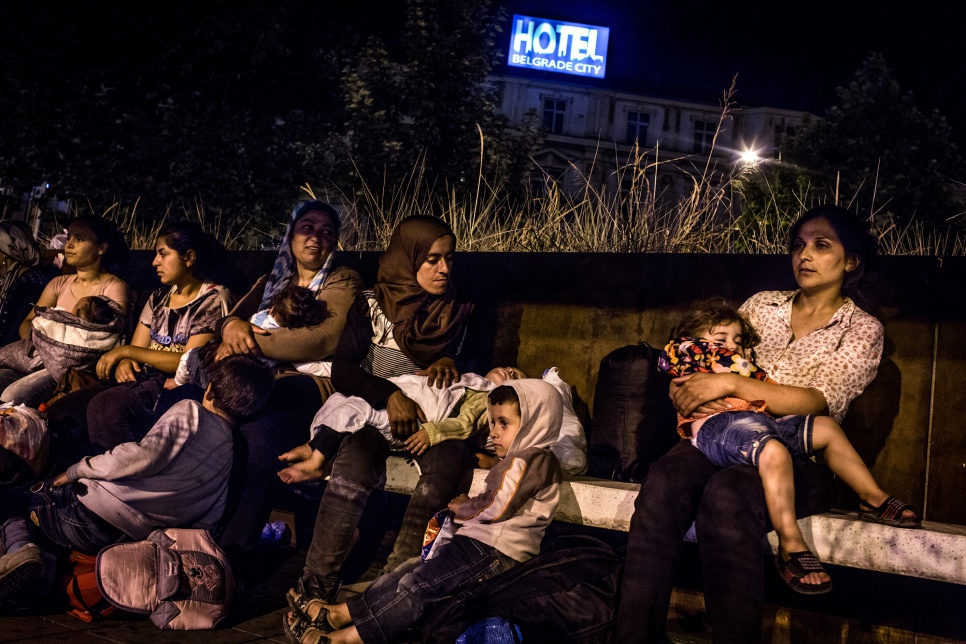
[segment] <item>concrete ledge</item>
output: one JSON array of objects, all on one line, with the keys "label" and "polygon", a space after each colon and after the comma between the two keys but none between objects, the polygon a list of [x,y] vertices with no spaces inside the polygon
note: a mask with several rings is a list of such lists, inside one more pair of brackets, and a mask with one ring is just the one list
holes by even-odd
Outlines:
[{"label": "concrete ledge", "polygon": [[[820,560],[830,564],[966,585],[966,526],[926,522],[920,530],[900,529],[859,520],[856,513],[826,513],[799,520],[804,537]],[[613,530],[628,532],[639,486],[588,477],[577,477],[564,482],[555,520]],[[390,457],[387,467],[386,491],[411,494],[418,480],[419,473],[415,466],[398,457]],[[470,494],[481,492],[487,471],[476,469]],[[777,547],[777,536],[772,532],[767,536],[774,552]],[[686,538],[694,541],[693,528]]]}]

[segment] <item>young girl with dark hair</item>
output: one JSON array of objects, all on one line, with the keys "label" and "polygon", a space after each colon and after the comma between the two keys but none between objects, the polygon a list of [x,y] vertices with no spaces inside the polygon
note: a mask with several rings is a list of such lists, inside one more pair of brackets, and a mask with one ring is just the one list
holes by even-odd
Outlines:
[{"label": "young girl with dark hair", "polygon": [[[183,351],[203,345],[214,338],[215,325],[230,309],[234,297],[225,287],[212,283],[205,278],[218,247],[214,239],[195,222],[180,222],[167,225],[159,233],[155,247],[156,253],[152,263],[163,286],[151,294],[139,317],[130,343],[111,350],[98,361],[95,372],[102,381],[72,393],[57,401],[47,412],[62,437],[69,435],[78,443],[72,447],[70,457],[78,456],[74,450],[96,453],[125,442],[141,440],[154,421],[154,406],[160,395],[164,379],[176,371]],[[111,380],[125,386],[115,387],[109,384]]]}]

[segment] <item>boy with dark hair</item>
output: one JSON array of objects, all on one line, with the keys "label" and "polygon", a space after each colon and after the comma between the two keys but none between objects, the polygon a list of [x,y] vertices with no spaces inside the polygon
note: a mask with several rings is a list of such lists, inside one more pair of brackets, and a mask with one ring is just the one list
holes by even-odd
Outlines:
[{"label": "boy with dark hair", "polygon": [[451,541],[437,546],[425,561],[417,556],[377,579],[364,593],[350,598],[346,603],[330,605],[299,592],[287,595],[292,612],[283,618],[283,625],[290,640],[300,644],[393,641],[417,623],[431,607],[464,589],[489,579],[536,555],[560,498],[559,486],[562,477],[558,461],[549,448],[557,438],[562,418],[562,398],[553,386],[539,379],[512,380],[496,388],[488,395],[487,412],[494,449],[502,460],[487,473],[484,490],[477,496],[460,495],[447,505],[458,528]]},{"label": "boy with dark hair", "polygon": [[[0,601],[14,595],[38,581],[44,570],[40,547],[34,543],[37,536],[46,541],[45,548],[53,551],[70,548],[92,556],[108,545],[125,540],[142,540],[157,528],[182,527],[216,530],[225,507],[229,475],[232,464],[232,425],[257,412],[269,396],[274,381],[270,368],[254,358],[241,355],[227,358],[215,364],[202,403],[187,399],[172,406],[139,442],[124,443],[100,455],[85,458],[51,480],[32,486],[29,497],[19,490],[7,490],[0,498]],[[23,508],[28,507],[33,529],[28,526]]]}]

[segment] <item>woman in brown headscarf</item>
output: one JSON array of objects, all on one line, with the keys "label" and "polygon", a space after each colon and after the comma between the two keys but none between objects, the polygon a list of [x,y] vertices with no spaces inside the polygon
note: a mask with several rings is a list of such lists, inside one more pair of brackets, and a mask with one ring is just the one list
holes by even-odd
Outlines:
[{"label": "woman in brown headscarf", "polygon": [[[387,409],[393,434],[403,438],[417,431],[425,418],[420,407],[386,378],[419,372],[442,389],[461,377],[456,361],[474,304],[460,299],[451,278],[456,242],[454,232],[438,218],[416,215],[400,222],[381,257],[376,288],[360,294],[350,312],[333,362],[332,383],[339,393],[363,398],[374,407]],[[370,493],[379,485],[390,449],[376,428],[367,427],[343,439],[336,455],[326,467],[332,471],[321,505],[298,596],[333,598],[341,582],[337,576]],[[474,460],[462,441],[443,441],[415,457],[421,476],[409,504],[386,570],[419,553],[426,524],[433,515],[468,486]]]}]

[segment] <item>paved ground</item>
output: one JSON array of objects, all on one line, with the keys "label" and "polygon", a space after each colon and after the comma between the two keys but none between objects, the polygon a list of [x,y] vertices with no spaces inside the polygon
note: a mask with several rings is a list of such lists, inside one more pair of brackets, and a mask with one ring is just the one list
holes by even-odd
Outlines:
[{"label": "paved ground", "polygon": [[[803,597],[790,592],[775,575],[766,574],[764,640],[773,644],[841,642],[851,644],[896,643],[907,644],[946,644],[966,641],[966,586],[957,585],[836,567],[829,567],[836,586],[832,593],[817,597]],[[271,572],[246,597],[228,624],[216,631],[192,632],[159,631],[147,618],[116,618],[88,624],[55,609],[0,613],[0,642],[55,642],[59,644],[101,644],[108,642],[135,644],[287,642],[280,623],[287,610],[283,596],[301,573],[305,554],[291,547],[268,550],[260,562]],[[707,644],[712,640],[701,592],[695,552],[686,551],[681,583],[672,600],[668,629],[673,640],[680,644]],[[375,563],[362,573],[362,580],[373,578],[393,536],[389,535],[375,549]],[[350,585],[343,596],[359,587]]]}]

